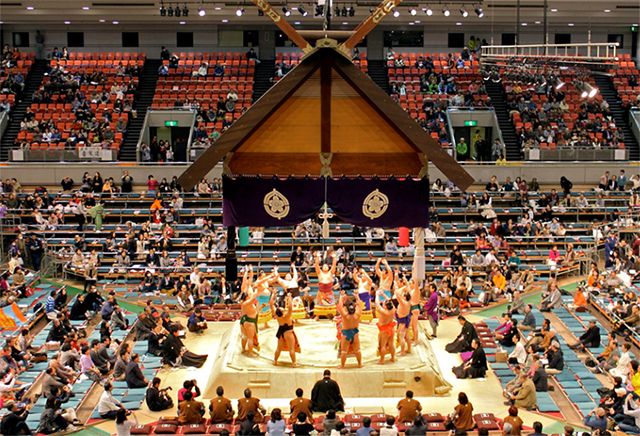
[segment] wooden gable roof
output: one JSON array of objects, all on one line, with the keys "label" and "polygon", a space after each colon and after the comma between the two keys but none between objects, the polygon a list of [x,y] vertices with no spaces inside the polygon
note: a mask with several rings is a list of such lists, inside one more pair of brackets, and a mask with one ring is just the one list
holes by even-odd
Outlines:
[{"label": "wooden gable roof", "polygon": [[290,175],[391,175],[400,176],[426,174],[426,155],[459,189],[466,189],[474,179],[387,94],[345,56],[333,48],[318,48],[309,54],[291,71],[267,92],[182,174],[179,181],[186,189],[190,189],[220,161],[225,159],[225,172],[236,174]]}]

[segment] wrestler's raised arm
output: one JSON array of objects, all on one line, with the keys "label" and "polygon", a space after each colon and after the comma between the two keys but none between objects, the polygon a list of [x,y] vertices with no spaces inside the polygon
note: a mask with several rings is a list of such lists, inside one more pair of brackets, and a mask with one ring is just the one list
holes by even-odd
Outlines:
[{"label": "wrestler's raised arm", "polygon": [[[382,301],[378,298],[376,298],[375,301],[376,309],[378,313],[381,313],[386,314],[387,310],[382,303]],[[385,300],[386,302],[386,295],[382,294],[385,298],[384,302]],[[378,295],[380,294],[379,291],[377,291]]]},{"label": "wrestler's raised arm", "polygon": [[336,253],[335,252],[331,255],[333,259],[332,262],[332,266],[330,270],[331,275],[333,275],[335,274],[337,262],[338,258]]},{"label": "wrestler's raised arm", "polygon": [[[291,316],[293,309],[293,299],[291,295],[292,294],[287,294],[285,298],[285,299],[287,306],[287,310],[285,316],[287,318]],[[274,313],[276,312],[271,312]]]},{"label": "wrestler's raised arm", "polygon": [[380,278],[382,273],[380,268],[380,264],[382,260],[382,258],[378,258],[378,259],[375,266],[375,272]]},{"label": "wrestler's raised arm", "polygon": [[292,262],[291,267],[293,272],[292,281],[295,281],[297,284],[298,278],[298,273],[294,262],[293,264]]},{"label": "wrestler's raised arm", "polygon": [[359,316],[362,314],[362,303],[357,292],[354,292],[355,301],[356,307],[356,315]]},{"label": "wrestler's raised arm", "polygon": [[269,302],[270,308],[272,315],[275,315],[276,311],[275,302],[276,294],[276,290],[272,291],[271,296]]},{"label": "wrestler's raised arm", "polygon": [[345,308],[344,305],[344,299],[346,299],[346,293],[343,292],[345,291],[341,291],[341,295],[339,296],[338,301],[336,307],[337,312],[343,317],[347,315],[348,313]]},{"label": "wrestler's raised arm", "polygon": [[315,265],[315,271],[318,276],[319,276],[321,271],[320,264],[320,257],[319,253],[316,252],[314,255],[315,257],[315,262],[314,267]]}]

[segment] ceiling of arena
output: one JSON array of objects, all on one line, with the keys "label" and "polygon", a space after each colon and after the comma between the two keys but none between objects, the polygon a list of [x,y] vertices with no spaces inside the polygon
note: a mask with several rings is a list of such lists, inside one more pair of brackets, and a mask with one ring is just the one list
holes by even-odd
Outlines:
[{"label": "ceiling of arena", "polygon": [[[134,24],[154,24],[167,23],[192,25],[209,24],[269,24],[269,18],[258,15],[258,8],[249,1],[170,1],[164,0],[164,6],[175,8],[178,4],[182,10],[186,5],[189,10],[188,16],[171,17],[159,15],[160,0],[0,0],[0,19],[3,24],[46,24],[57,23],[71,25],[80,24],[113,25],[114,21],[121,25]],[[464,24],[503,25],[516,23],[516,0],[486,0],[482,2],[484,17],[479,19],[474,9],[480,2],[468,0],[438,1],[415,0],[403,2],[399,8],[401,14],[397,18],[390,16],[382,23],[386,26],[420,24],[449,25]],[[640,20],[640,0],[594,0],[566,1],[548,0],[548,24],[553,27],[570,26],[620,28],[638,24]],[[295,1],[275,0],[271,3],[279,13],[284,5],[293,10],[287,21],[302,28],[321,28],[322,17],[314,17],[315,5],[308,1]],[[376,1],[352,1],[334,0],[334,6],[354,8],[356,15],[336,18],[334,22],[339,26],[349,28],[354,27],[365,18],[370,8],[378,5]],[[520,26],[541,26],[543,15],[543,0],[521,0]],[[459,10],[463,6],[469,11],[468,17],[463,18]],[[442,9],[446,6],[452,12],[448,18],[443,15]],[[236,16],[236,10],[244,5],[244,14],[240,17]],[[309,14],[304,18],[297,9],[302,6]],[[206,11],[206,16],[199,16],[198,10],[202,6]],[[434,11],[432,17],[425,14],[428,7]],[[416,15],[409,14],[410,7],[418,10]]]}]

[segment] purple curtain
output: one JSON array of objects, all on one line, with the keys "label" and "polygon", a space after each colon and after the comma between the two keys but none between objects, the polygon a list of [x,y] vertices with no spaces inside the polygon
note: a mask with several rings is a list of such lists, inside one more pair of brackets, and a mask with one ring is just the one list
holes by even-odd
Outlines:
[{"label": "purple curtain", "polygon": [[330,179],[328,185],[328,204],[334,213],[347,222],[357,226],[393,228],[400,227],[429,227],[429,182],[426,178],[419,180],[408,178],[403,180],[393,179],[360,179]]},{"label": "purple curtain", "polygon": [[[427,178],[421,179],[345,179],[329,179],[327,185],[327,202],[332,212],[345,221],[358,226],[395,228],[400,227],[429,227],[429,182]],[[228,226],[256,226],[273,227],[292,226],[311,218],[322,208],[325,198],[325,179],[287,179],[251,177],[239,177],[235,178],[223,177],[223,225]]]},{"label": "purple curtain", "polygon": [[324,204],[324,180],[315,179],[288,179],[249,177],[240,177],[232,179],[227,177],[223,177],[223,225],[228,226],[284,227],[296,225],[314,216]]}]

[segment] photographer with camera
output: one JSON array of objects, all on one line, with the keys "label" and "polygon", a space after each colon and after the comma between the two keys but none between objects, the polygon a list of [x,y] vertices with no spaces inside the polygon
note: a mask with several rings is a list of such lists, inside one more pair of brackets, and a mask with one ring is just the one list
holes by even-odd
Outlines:
[{"label": "photographer with camera", "polygon": [[152,381],[151,386],[147,389],[146,396],[146,401],[147,405],[151,411],[162,411],[173,407],[173,400],[168,396],[167,391],[173,389],[169,386],[163,389],[160,389],[161,379],[156,376]]}]

